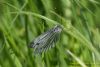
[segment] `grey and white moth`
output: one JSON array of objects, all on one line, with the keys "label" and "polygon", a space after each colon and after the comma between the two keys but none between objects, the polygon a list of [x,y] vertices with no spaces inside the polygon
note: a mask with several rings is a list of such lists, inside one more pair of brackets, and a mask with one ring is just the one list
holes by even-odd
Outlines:
[{"label": "grey and white moth", "polygon": [[45,32],[39,36],[33,41],[30,43],[30,47],[33,48],[34,48],[34,52],[35,54],[39,53],[43,53],[41,52],[48,50],[46,49],[50,49],[50,48],[55,46],[55,44],[58,40],[60,36],[61,30],[62,32],[62,27],[59,25],[54,26],[52,29],[51,29]]}]

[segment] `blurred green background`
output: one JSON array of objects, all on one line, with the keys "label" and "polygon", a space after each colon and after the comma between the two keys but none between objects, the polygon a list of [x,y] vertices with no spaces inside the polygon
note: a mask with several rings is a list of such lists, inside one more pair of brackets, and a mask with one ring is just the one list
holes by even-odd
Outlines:
[{"label": "blurred green background", "polygon": [[[0,67],[100,67],[100,0],[0,0]],[[38,36],[42,33],[56,25],[57,23],[61,23],[59,24],[63,25],[63,30],[61,34],[60,39],[57,43],[55,47],[49,50],[41,55],[38,55],[34,56],[33,49],[28,47],[29,43]]]}]

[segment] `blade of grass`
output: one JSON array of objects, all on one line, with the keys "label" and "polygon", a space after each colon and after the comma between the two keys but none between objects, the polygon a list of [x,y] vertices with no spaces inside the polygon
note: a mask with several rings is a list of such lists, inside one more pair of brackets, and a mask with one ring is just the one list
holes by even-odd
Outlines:
[{"label": "blade of grass", "polygon": [[[100,53],[97,51],[95,47],[93,47],[93,44],[82,35],[76,28],[71,25],[67,27],[69,28],[65,28],[62,24],[63,29],[69,34],[78,40],[86,46],[92,51],[95,53],[98,58],[98,61],[100,61],[100,57],[99,59],[100,56]],[[36,13],[31,12],[21,11],[20,14],[32,15],[43,19],[51,22],[54,24],[60,24],[58,23],[57,22],[46,17]],[[10,12],[13,13],[18,13],[16,12]]]},{"label": "blade of grass", "polygon": [[83,62],[77,57],[69,50],[65,51],[72,56],[82,67],[88,67],[83,63],[85,62]]}]

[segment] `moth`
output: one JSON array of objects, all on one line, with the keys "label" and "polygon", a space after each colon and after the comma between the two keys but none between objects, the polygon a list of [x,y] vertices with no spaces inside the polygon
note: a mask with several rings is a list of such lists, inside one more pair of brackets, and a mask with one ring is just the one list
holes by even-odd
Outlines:
[{"label": "moth", "polygon": [[43,53],[41,52],[46,51],[51,48],[55,46],[56,43],[59,39],[62,29],[61,25],[55,25],[55,26],[47,31],[40,35],[31,42],[30,45],[31,48],[34,48],[34,52],[35,54],[39,53]]}]

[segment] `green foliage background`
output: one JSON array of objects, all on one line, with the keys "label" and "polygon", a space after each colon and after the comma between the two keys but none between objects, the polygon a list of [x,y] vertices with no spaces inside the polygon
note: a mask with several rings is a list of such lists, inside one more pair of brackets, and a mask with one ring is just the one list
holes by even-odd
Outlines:
[{"label": "green foliage background", "polygon": [[[100,67],[100,16],[100,0],[0,0],[0,67]],[[51,49],[41,55],[38,55],[34,56],[33,49],[28,47],[29,43],[39,35],[50,28],[57,24],[58,23],[59,23],[63,26],[63,30],[59,41],[54,48]]]}]

